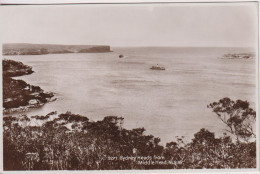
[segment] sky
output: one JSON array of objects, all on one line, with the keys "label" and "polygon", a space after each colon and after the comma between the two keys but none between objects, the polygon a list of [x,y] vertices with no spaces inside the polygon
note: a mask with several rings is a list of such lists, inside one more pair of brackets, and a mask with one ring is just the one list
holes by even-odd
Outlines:
[{"label": "sky", "polygon": [[255,47],[257,43],[258,33],[257,3],[252,2],[246,3],[176,3],[154,4],[104,4],[72,5],[12,6],[1,6],[1,39],[2,43],[30,43],[53,44],[80,44],[99,45],[122,46],[163,46],[176,47],[180,46],[203,47]]}]

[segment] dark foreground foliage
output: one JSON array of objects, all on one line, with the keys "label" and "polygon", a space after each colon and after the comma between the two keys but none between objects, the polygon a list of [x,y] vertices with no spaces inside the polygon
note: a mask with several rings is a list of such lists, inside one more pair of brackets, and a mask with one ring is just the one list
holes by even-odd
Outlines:
[{"label": "dark foreground foliage", "polygon": [[123,117],[109,116],[100,121],[89,121],[88,117],[68,113],[58,115],[54,112],[44,116],[36,116],[30,118],[24,115],[18,118],[12,117],[4,117],[4,131],[3,135],[4,141],[4,170],[96,170],[129,169],[191,169],[214,168],[256,168],[256,142],[243,142],[239,141],[233,142],[231,138],[224,134],[221,138],[216,138],[214,134],[206,129],[202,129],[198,132],[194,134],[192,141],[188,143],[184,143],[182,138],[177,138],[176,141],[167,143],[165,147],[159,144],[160,139],[153,136],[144,134],[145,129],[143,128],[128,130],[122,127],[123,121]]},{"label": "dark foreground foliage", "polygon": [[256,138],[255,130],[256,126],[255,124],[256,120],[256,112],[250,106],[249,102],[247,101],[238,100],[234,101],[229,98],[225,97],[227,98],[220,99],[218,102],[214,102],[208,105],[208,108],[212,108],[213,111],[218,117],[227,127],[228,128],[226,131],[234,135],[238,141],[248,141],[248,139],[253,138],[251,137]]}]

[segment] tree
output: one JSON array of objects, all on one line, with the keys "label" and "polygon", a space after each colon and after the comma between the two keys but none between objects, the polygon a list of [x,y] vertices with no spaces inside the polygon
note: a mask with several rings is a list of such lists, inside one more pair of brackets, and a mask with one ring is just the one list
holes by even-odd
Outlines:
[{"label": "tree", "polygon": [[216,113],[219,119],[229,128],[225,131],[227,131],[236,136],[237,140],[241,139],[246,141],[251,138],[256,138],[255,129],[256,113],[250,106],[249,102],[247,101],[238,100],[234,101],[229,98],[225,98],[221,99],[217,102],[212,103],[207,106],[208,108],[212,108],[214,113]]},{"label": "tree", "polygon": [[204,128],[203,127],[200,131],[194,134],[194,139],[192,139],[193,143],[206,144],[215,144],[216,140],[215,138],[215,134],[214,133],[209,131]]}]

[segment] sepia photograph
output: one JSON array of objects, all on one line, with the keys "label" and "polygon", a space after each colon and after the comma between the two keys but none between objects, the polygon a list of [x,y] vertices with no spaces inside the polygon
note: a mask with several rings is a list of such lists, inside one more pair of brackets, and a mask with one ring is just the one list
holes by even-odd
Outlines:
[{"label": "sepia photograph", "polygon": [[256,170],[259,162],[257,158],[258,125],[256,121],[258,117],[258,2],[184,3],[175,3],[81,4],[53,5],[4,5],[0,7],[2,60],[2,117],[3,171],[44,171],[67,170],[87,171],[104,170],[156,170],[207,169],[241,169]]}]

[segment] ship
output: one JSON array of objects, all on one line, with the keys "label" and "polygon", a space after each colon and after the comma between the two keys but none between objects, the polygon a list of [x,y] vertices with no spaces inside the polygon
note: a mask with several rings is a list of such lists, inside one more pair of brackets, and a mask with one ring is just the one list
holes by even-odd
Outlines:
[{"label": "ship", "polygon": [[165,67],[160,67],[157,65],[158,66],[153,66],[149,69],[154,70],[165,70]]}]

